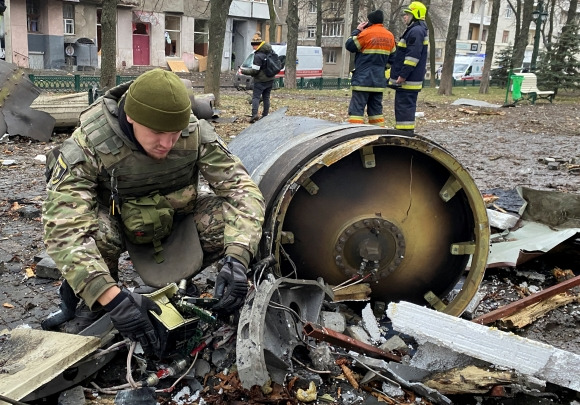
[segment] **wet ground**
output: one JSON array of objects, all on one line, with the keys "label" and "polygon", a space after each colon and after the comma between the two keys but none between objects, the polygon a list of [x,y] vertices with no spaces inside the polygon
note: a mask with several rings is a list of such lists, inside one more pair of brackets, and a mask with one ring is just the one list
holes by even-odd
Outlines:
[{"label": "wet ground", "polygon": [[[457,106],[419,102],[418,111],[425,111],[425,118],[419,119],[417,132],[443,146],[468,170],[481,191],[511,191],[517,186],[574,193],[580,193],[580,172],[569,169],[580,162],[580,110],[575,104],[551,104],[543,103],[500,109],[501,115],[470,115],[459,111]],[[4,138],[0,146],[0,315],[0,330],[24,325],[39,329],[41,320],[57,306],[58,280],[36,277],[34,273],[35,256],[43,252],[42,231],[40,216],[42,202],[45,196],[44,183],[44,163],[37,158],[61,142],[67,134],[55,134],[50,142],[42,143],[19,137]],[[580,354],[580,304],[569,304],[551,313],[518,333],[572,352]],[[341,122],[345,120],[348,101],[347,91],[336,96],[315,98],[314,93],[297,96],[277,93],[272,107],[292,104],[289,114],[315,116]],[[480,314],[519,298],[517,286],[525,280],[528,284],[534,282],[517,275],[516,269],[495,269],[487,272],[481,289],[487,294],[479,310]],[[246,94],[238,92],[225,93],[222,117],[240,117],[235,123],[216,124],[217,130],[226,140],[248,125],[249,107]],[[553,266],[572,269],[576,274],[580,274],[580,266],[567,255],[565,263],[555,255],[540,258],[526,264],[525,270],[545,274],[545,281],[537,286],[543,288],[555,283],[551,273]],[[562,163],[549,166],[547,158],[555,158]],[[501,207],[503,203],[501,197],[496,203]],[[504,208],[510,210],[509,203]]]}]

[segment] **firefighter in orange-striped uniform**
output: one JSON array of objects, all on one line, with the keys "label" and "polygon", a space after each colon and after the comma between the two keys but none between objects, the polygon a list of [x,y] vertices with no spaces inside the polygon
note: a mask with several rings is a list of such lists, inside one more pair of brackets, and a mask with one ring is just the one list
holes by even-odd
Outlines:
[{"label": "firefighter in orange-striped uniform", "polygon": [[385,125],[382,106],[383,94],[387,83],[385,72],[390,54],[396,51],[394,35],[383,26],[384,16],[382,10],[376,10],[367,15],[368,21],[361,22],[346,41],[345,48],[352,53],[355,53],[355,68],[352,75],[351,82],[352,95],[348,111],[350,123],[364,124],[364,110],[366,105],[369,124],[381,126]]}]

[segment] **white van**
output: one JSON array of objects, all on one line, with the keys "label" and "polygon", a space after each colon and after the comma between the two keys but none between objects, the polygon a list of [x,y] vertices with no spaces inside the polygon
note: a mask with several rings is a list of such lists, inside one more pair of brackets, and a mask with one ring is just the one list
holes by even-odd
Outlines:
[{"label": "white van", "polygon": [[453,76],[454,80],[481,80],[482,76],[483,67],[485,59],[485,55],[476,55],[472,56],[468,55],[469,56],[456,56],[454,61]]},{"label": "white van", "polygon": [[[321,47],[309,46],[297,46],[296,75],[297,79],[303,78],[307,79],[318,78],[322,77],[323,65],[323,55]],[[242,89],[253,90],[253,77],[242,74],[241,68],[251,68],[255,52],[251,52],[247,57],[237,71],[234,78],[234,85],[238,90]],[[280,57],[284,66],[286,61],[286,54],[287,44],[271,44],[272,48]],[[283,70],[274,77],[284,77],[285,69],[281,69]]]}]

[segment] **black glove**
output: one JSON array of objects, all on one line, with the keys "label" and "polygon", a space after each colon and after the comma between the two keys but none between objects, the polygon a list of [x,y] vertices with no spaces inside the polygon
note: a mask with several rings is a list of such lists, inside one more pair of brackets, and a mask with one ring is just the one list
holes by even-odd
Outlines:
[{"label": "black glove", "polygon": [[135,293],[122,290],[112,301],[105,306],[116,329],[120,332],[122,336],[129,339],[140,343],[145,353],[157,352],[160,348],[160,341],[149,318],[149,310],[153,311],[160,316],[162,311],[160,307],[148,297]]},{"label": "black glove", "polygon": [[248,282],[246,274],[246,267],[239,261],[231,256],[227,256],[221,269],[217,276],[216,281],[214,297],[220,300],[213,306],[213,310],[229,313],[234,311],[243,305],[248,291]]}]

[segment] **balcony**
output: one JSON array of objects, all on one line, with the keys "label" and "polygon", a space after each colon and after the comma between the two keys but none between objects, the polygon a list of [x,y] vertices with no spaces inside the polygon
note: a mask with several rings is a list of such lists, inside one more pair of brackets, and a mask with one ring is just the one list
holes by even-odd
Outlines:
[{"label": "balcony", "polygon": [[[479,25],[481,21],[481,15],[479,14],[470,14],[470,16],[469,23]],[[483,21],[483,25],[485,26],[489,26],[490,24],[491,17],[490,16],[486,16],[484,15]]]},{"label": "balcony", "polygon": [[233,0],[230,7],[229,11],[229,15],[233,17],[238,17],[256,19],[266,20],[270,19],[268,6],[267,2],[253,1]]}]

